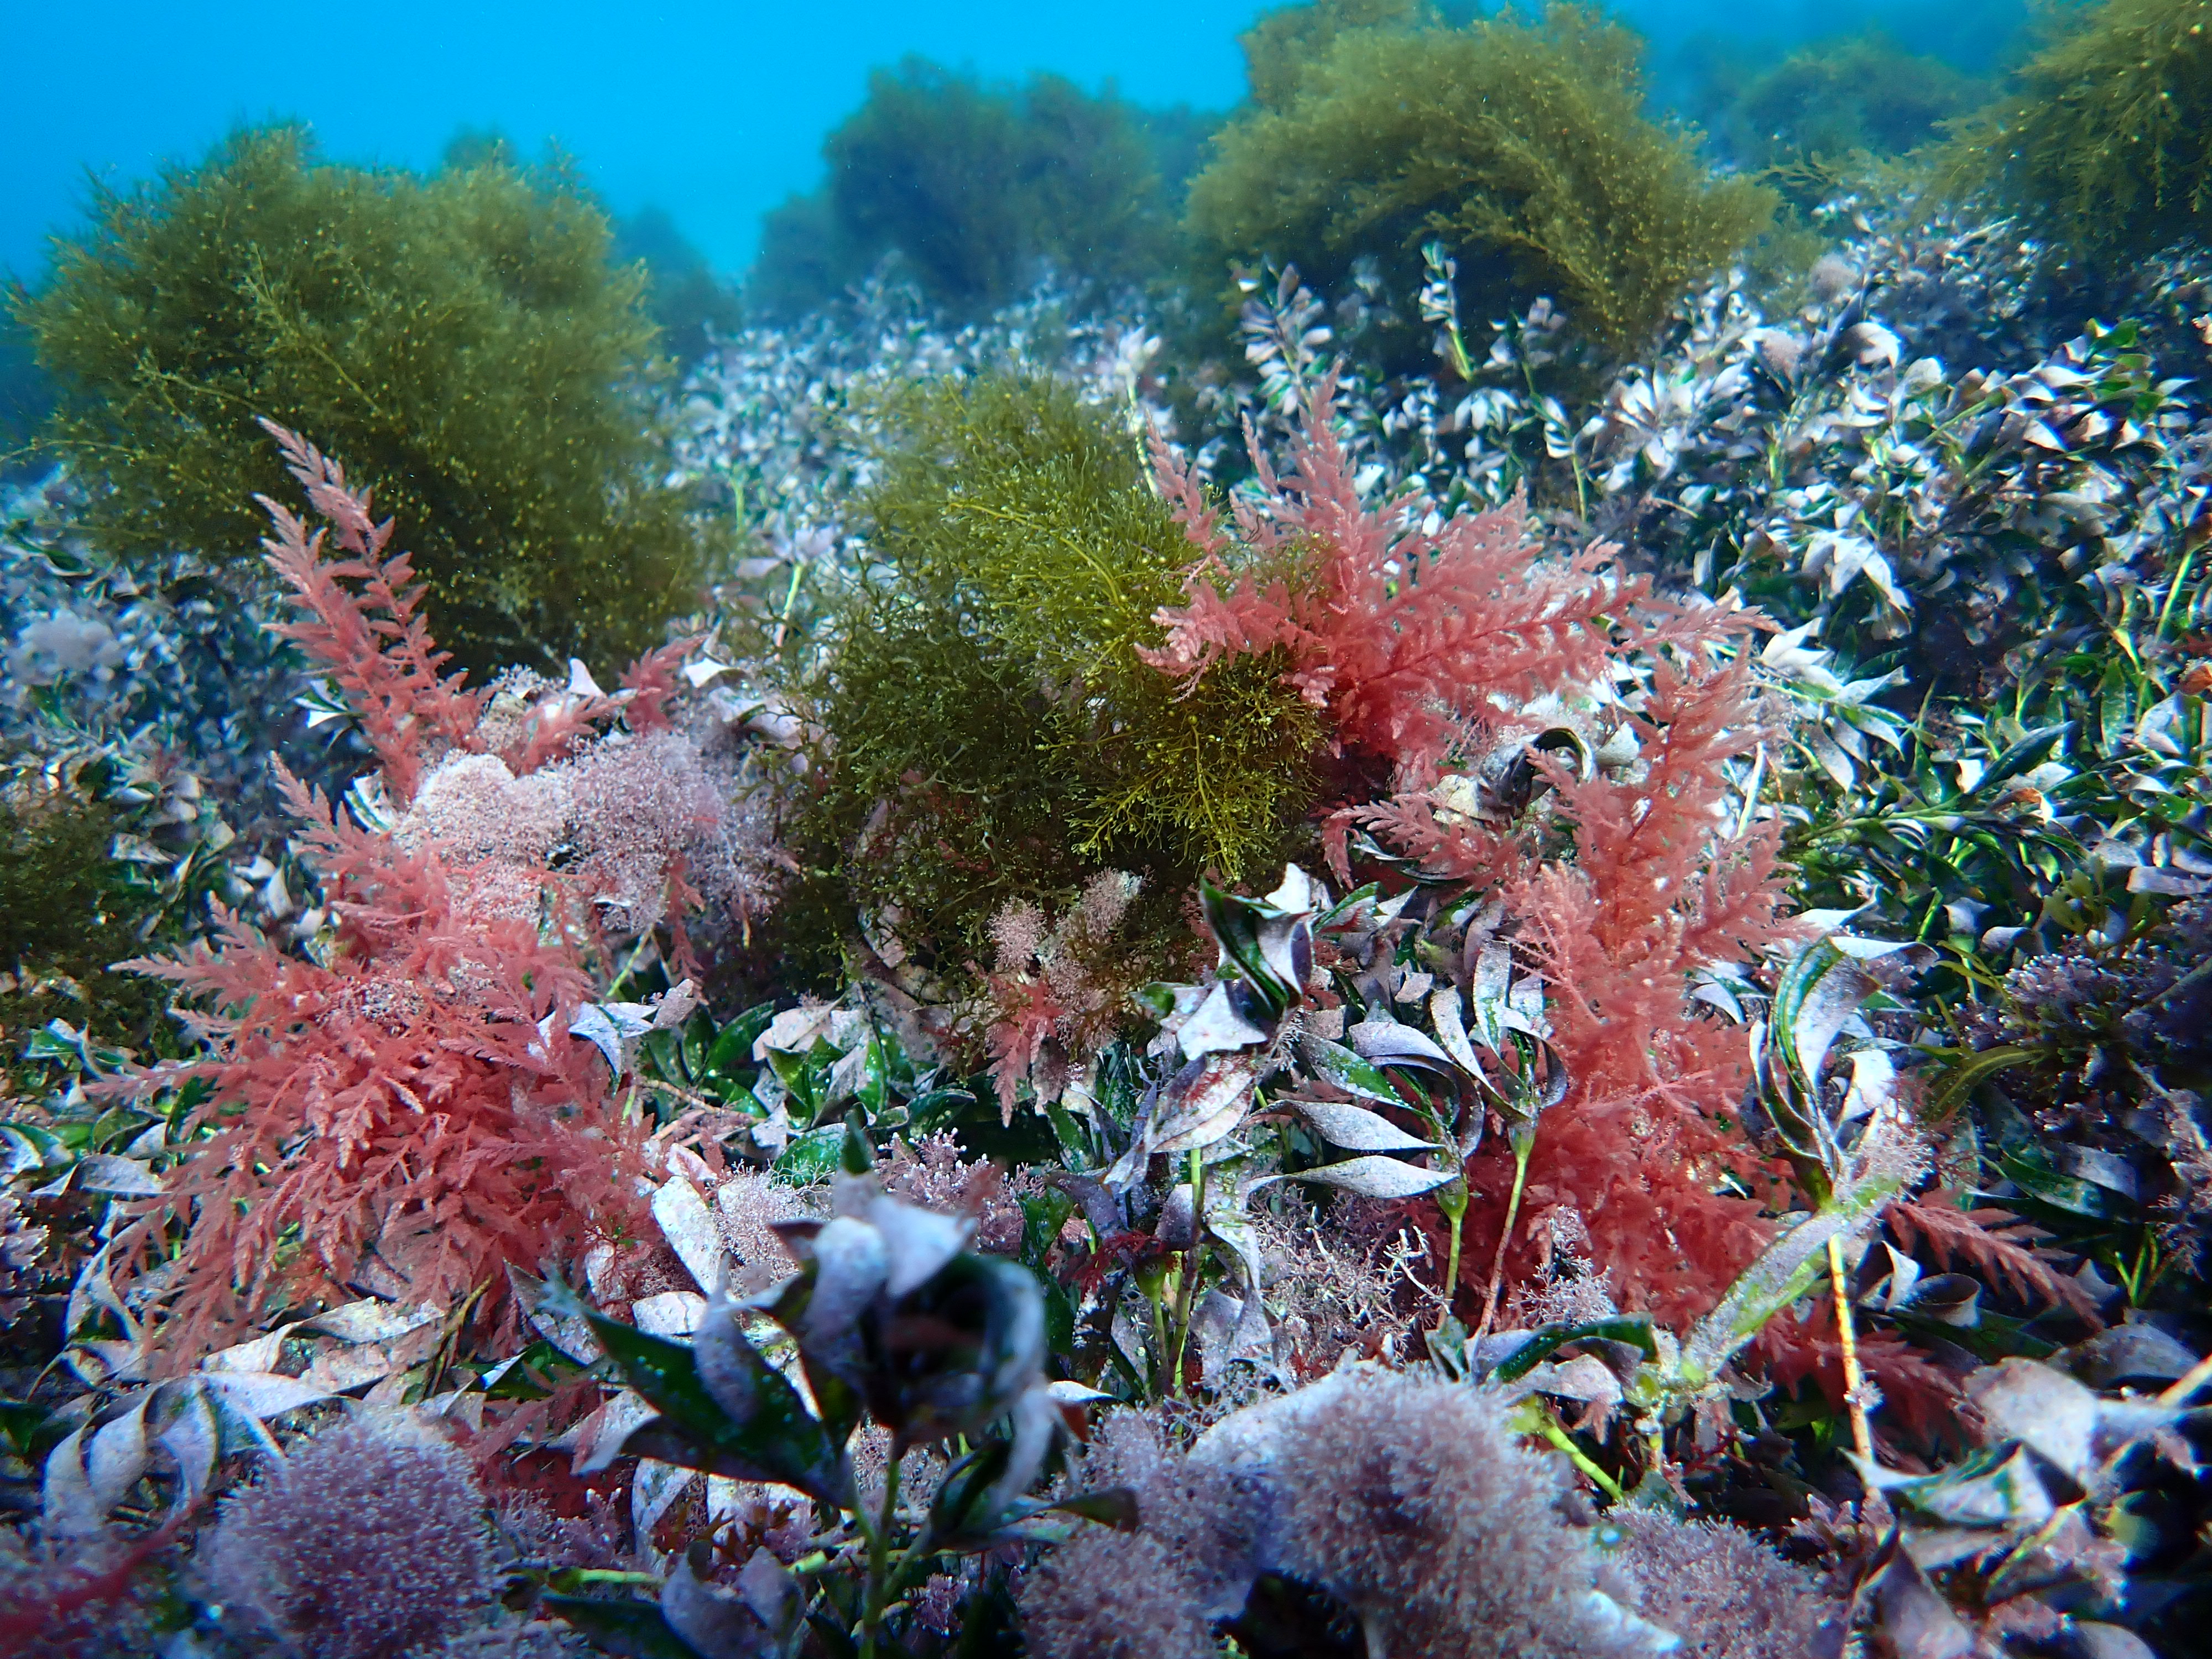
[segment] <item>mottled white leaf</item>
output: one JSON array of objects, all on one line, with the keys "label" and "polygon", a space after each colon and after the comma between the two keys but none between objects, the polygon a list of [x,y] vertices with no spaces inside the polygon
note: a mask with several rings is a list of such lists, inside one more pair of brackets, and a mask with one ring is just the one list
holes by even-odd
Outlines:
[{"label": "mottled white leaf", "polygon": [[82,1189],[126,1196],[157,1195],[162,1189],[161,1182],[142,1161],[102,1153],[88,1153],[80,1158],[76,1166],[76,1185]]},{"label": "mottled white leaf", "polygon": [[1231,1054],[1212,1054],[1184,1067],[1168,1085],[1157,1106],[1149,1139],[1149,1152],[1169,1155],[1212,1145],[1230,1134],[1249,1113],[1253,1100],[1255,1070],[1249,1057]]},{"label": "mottled white leaf", "polygon": [[702,1196],[690,1181],[678,1175],[662,1184],[653,1195],[652,1211],[667,1241],[702,1291],[712,1292],[719,1288],[726,1274],[726,1253],[720,1231]]},{"label": "mottled white leaf", "polygon": [[83,1459],[86,1477],[95,1508],[104,1516],[118,1504],[148,1468],[151,1460],[146,1437],[146,1413],[155,1396],[151,1391],[139,1395],[129,1411],[98,1427],[85,1448]]},{"label": "mottled white leaf", "polygon": [[696,1471],[641,1457],[634,1476],[630,1510],[635,1536],[643,1548],[651,1550],[649,1540],[659,1522],[699,1476]]},{"label": "mottled white leaf", "polygon": [[836,1012],[833,1006],[788,1010],[777,1015],[754,1043],[750,1057],[757,1062],[765,1062],[771,1051],[803,1055],[811,1051],[817,1041],[827,1036]]},{"label": "mottled white leaf", "polygon": [[632,1304],[632,1319],[636,1328],[652,1335],[677,1340],[690,1336],[698,1328],[707,1306],[706,1298],[694,1292],[676,1291],[641,1298]]},{"label": "mottled white leaf", "polygon": [[882,1239],[883,1289],[893,1297],[902,1297],[932,1278],[965,1248],[975,1225],[972,1218],[946,1216],[884,1194],[870,1201],[866,1218]]},{"label": "mottled white leaf", "polygon": [[1176,1040],[1186,1059],[1193,1061],[1210,1054],[1231,1053],[1268,1043],[1273,1033],[1239,1012],[1226,981],[1217,981],[1206,994],[1194,1013],[1176,1029]]},{"label": "mottled white leaf", "polygon": [[1367,1198],[1404,1198],[1426,1193],[1456,1178],[1451,1170],[1426,1170],[1387,1156],[1370,1155],[1285,1176],[1267,1176],[1254,1183],[1255,1188],[1279,1180],[1291,1179],[1328,1185]]},{"label": "mottled white leaf", "polygon": [[1349,1151],[1376,1152],[1430,1149],[1431,1143],[1404,1130],[1372,1110],[1348,1103],[1291,1098],[1278,1103],[1291,1106],[1331,1144]]},{"label": "mottled white leaf", "polygon": [[215,1409],[199,1382],[187,1380],[178,1411],[155,1438],[174,1462],[180,1479],[175,1507],[180,1510],[191,1507],[210,1490],[222,1448],[222,1433]]},{"label": "mottled white leaf", "polygon": [[331,1397],[333,1390],[299,1379],[270,1373],[204,1373],[202,1380],[210,1396],[228,1410],[259,1421]]},{"label": "mottled white leaf", "polygon": [[105,1512],[96,1500],[84,1468],[82,1441],[83,1428],[74,1430],[49,1453],[41,1474],[40,1523],[46,1536],[60,1539],[83,1539],[96,1536],[105,1527]]},{"label": "mottled white leaf", "polygon": [[551,1443],[554,1449],[573,1449],[572,1472],[582,1477],[606,1469],[621,1454],[623,1447],[634,1430],[656,1419],[659,1413],[652,1405],[633,1391],[624,1389],[589,1414],[568,1434]]},{"label": "mottled white leaf", "polygon": [[411,1306],[375,1298],[367,1298],[347,1304],[300,1323],[297,1328],[349,1343],[387,1342],[439,1321],[441,1316],[438,1310],[426,1304]]}]

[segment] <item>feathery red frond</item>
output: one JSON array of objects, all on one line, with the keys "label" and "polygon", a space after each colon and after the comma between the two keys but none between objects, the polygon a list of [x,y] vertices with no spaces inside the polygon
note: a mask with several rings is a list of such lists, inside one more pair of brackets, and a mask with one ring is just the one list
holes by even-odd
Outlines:
[{"label": "feathery red frond", "polygon": [[[400,805],[411,799],[428,752],[441,748],[472,749],[485,694],[463,690],[465,674],[440,674],[450,654],[436,649],[417,608],[424,588],[415,581],[408,554],[385,555],[394,526],[372,518],[369,490],[352,489],[339,465],[298,434],[264,418],[260,423],[273,435],[325,526],[309,533],[302,518],[265,496],[258,497],[276,532],[263,543],[270,566],[291,590],[310,619],[277,628],[331,674],[354,708],[385,773],[387,789]],[[323,546],[332,528],[347,559],[328,560]]]}]

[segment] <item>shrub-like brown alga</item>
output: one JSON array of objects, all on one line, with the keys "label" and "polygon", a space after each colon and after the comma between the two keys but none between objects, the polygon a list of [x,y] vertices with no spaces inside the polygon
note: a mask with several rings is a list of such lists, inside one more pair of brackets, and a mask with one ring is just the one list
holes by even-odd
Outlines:
[{"label": "shrub-like brown alga", "polygon": [[255,421],[270,417],[346,459],[386,512],[408,525],[438,637],[472,669],[519,660],[557,669],[570,654],[611,665],[659,641],[663,619],[692,607],[700,540],[678,496],[659,486],[648,385],[655,337],[636,271],[613,265],[605,216],[566,176],[521,170],[498,151],[430,177],[320,164],[298,128],[237,133],[196,168],[174,168],[135,194],[101,193],[89,228],[58,246],[52,280],[21,307],[64,398],[47,430],[50,447],[94,483],[94,532],[120,553],[184,548],[214,556],[257,559],[264,525],[254,496],[289,495],[276,453]]},{"label": "shrub-like brown alga", "polygon": [[1231,880],[1267,867],[1314,793],[1320,714],[1283,681],[1287,662],[1278,651],[1228,665],[1191,690],[1139,659],[1164,637],[1154,614],[1182,601],[1191,548],[1151,482],[1139,442],[1054,381],[1007,374],[914,390],[890,412],[895,438],[866,507],[874,560],[832,618],[830,650],[807,694],[825,742],[803,837],[810,860],[842,890],[848,915],[896,910],[902,941],[957,968],[964,954],[986,956],[983,925],[1008,900],[1063,897],[1102,867],[1145,875],[1147,899],[1172,906],[1203,870]]},{"label": "shrub-like brown alga", "polygon": [[1322,287],[1336,285],[1359,254],[1373,253],[1392,267],[1394,292],[1418,286],[1421,245],[1441,238],[1456,256],[1464,294],[1478,311],[1552,296],[1590,337],[1613,349],[1631,349],[1689,284],[1726,264],[1771,223],[1774,198],[1747,180],[1713,178],[1697,159],[1689,137],[1645,119],[1639,43],[1631,32],[1575,6],[1553,5],[1539,22],[1502,15],[1460,29],[1409,26],[1384,6],[1382,24],[1322,33],[1320,55],[1294,75],[1267,53],[1276,38],[1259,29],[1246,40],[1257,102],[1218,137],[1213,161],[1191,185],[1188,222],[1197,246],[1217,261],[1286,260]]}]

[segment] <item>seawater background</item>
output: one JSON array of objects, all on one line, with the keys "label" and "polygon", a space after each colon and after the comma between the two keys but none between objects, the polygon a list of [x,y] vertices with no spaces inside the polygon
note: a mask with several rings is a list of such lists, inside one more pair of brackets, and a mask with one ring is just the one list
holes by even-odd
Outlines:
[{"label": "seawater background", "polygon": [[[1250,0],[1121,0],[1109,7],[1005,0],[661,4],[386,0],[375,6],[278,9],[234,0],[103,0],[101,4],[12,9],[0,36],[14,69],[0,117],[0,270],[35,284],[46,265],[46,236],[81,217],[87,174],[124,188],[171,161],[194,161],[231,126],[289,117],[308,121],[331,158],[428,167],[459,130],[497,129],[532,154],[550,140],[571,155],[617,215],[658,204],[718,270],[734,275],[751,262],[763,212],[818,182],[820,140],[864,95],[867,70],[911,52],[1004,79],[1049,69],[1095,92],[1109,82],[1138,104],[1227,109],[1244,91],[1236,34],[1267,7]],[[1650,34],[1657,95],[1681,96],[1701,56],[1717,49],[1759,52],[1878,22],[1908,46],[1981,69],[2002,52],[2025,15],[2024,0],[1627,0],[1613,9]]]}]

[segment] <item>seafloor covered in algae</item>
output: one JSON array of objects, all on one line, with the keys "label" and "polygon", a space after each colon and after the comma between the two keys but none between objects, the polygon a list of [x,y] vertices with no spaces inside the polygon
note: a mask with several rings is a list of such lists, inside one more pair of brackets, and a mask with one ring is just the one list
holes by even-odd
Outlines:
[{"label": "seafloor covered in algae", "polygon": [[[495,73],[434,166],[402,166],[288,118],[101,179],[10,288],[0,339],[0,1651],[39,1655],[878,1656],[2184,1656],[2208,1612],[2212,1319],[2212,3],[1781,9],[1754,34],[1735,8],[1326,0],[1182,18],[1243,65],[1209,94],[1139,73],[1177,48],[1115,22],[875,36],[823,17],[783,79],[851,98],[804,129],[819,165],[761,173],[737,229],[704,193],[637,196],[638,153],[526,149],[485,125]],[[669,66],[727,21],[637,18]]]}]

